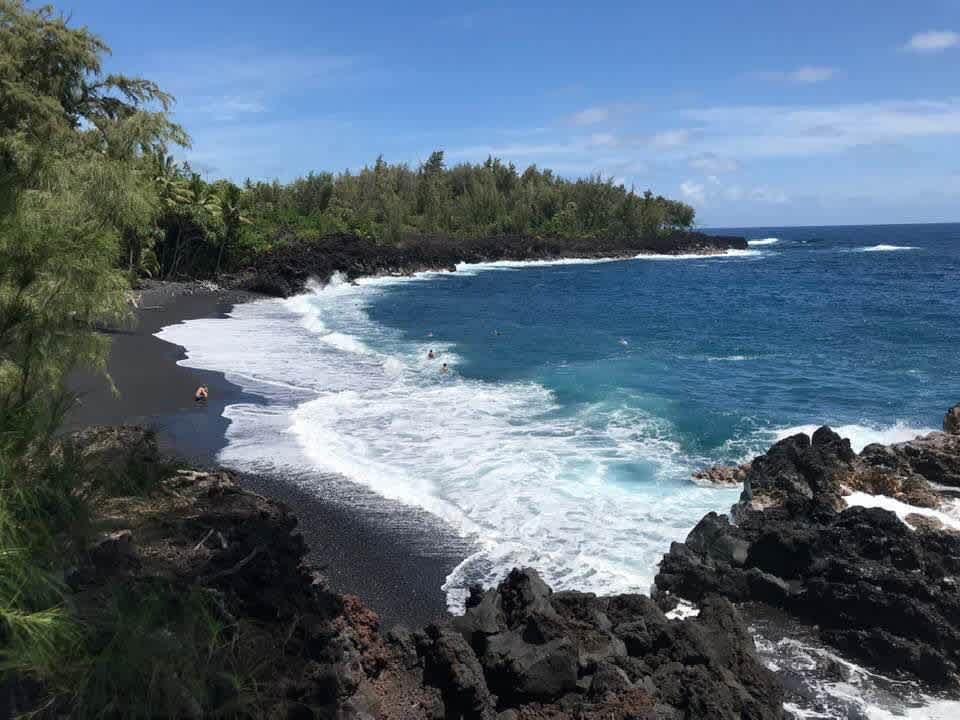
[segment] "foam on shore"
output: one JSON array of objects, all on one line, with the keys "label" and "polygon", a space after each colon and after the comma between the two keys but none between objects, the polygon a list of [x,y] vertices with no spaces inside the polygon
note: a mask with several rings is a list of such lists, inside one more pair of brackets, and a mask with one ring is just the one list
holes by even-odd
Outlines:
[{"label": "foam on shore", "polygon": [[[911,440],[919,436],[933,432],[934,428],[924,427],[912,427],[899,421],[893,425],[882,427],[874,427],[856,424],[831,425],[832,429],[842,437],[850,440],[852,449],[858,453],[869,444],[878,443],[887,445]],[[776,441],[801,433],[811,435],[822,425],[830,423],[822,423],[821,425],[811,424],[798,425],[774,430],[773,434]]]}]

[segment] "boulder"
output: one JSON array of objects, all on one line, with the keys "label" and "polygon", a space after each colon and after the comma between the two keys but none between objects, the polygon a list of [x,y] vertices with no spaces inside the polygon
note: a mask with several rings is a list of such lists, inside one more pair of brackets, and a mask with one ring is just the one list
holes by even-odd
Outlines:
[{"label": "boulder", "polygon": [[948,410],[944,416],[943,425],[943,431],[948,434],[956,435],[960,435],[960,402]]},{"label": "boulder", "polygon": [[[497,710],[522,709],[520,717],[542,717],[655,718],[654,706],[661,706],[660,716],[736,718],[781,718],[782,690],[774,676],[759,663],[751,636],[731,604],[718,596],[706,600],[701,617],[670,621],[651,598],[641,595],[597,596],[589,593],[567,592],[553,593],[535,571],[514,569],[498,587],[480,595],[475,593],[464,614],[451,622],[475,652],[489,688],[497,698]],[[731,547],[721,559],[744,557],[739,547]],[[710,714],[697,715],[697,707]]]},{"label": "boulder", "polygon": [[694,482],[700,485],[720,487],[738,487],[744,484],[750,469],[750,463],[734,466],[723,466],[719,465],[692,472],[692,478]]},{"label": "boulder", "polygon": [[960,487],[960,434],[950,434],[943,432],[932,432],[925,436],[889,446],[871,445],[864,449],[860,459],[867,464],[886,467],[904,476],[917,475],[934,484]]},{"label": "boulder", "polygon": [[483,668],[470,647],[461,635],[452,629],[431,624],[420,639],[419,652],[424,658],[424,681],[440,689],[447,715],[468,720],[493,720],[496,716],[495,706],[486,682]]}]

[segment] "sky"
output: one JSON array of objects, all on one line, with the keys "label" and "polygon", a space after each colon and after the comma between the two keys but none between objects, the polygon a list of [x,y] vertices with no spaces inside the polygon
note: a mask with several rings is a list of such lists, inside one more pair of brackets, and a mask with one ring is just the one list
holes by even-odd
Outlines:
[{"label": "sky", "polygon": [[192,147],[179,155],[209,178],[289,180],[310,171],[359,169],[382,154],[387,161],[418,165],[435,149],[443,149],[448,163],[483,160],[492,153],[523,168],[533,163],[572,178],[593,174],[691,203],[701,227],[723,227],[960,221],[960,0],[803,0],[536,3],[372,2],[327,3],[316,0],[229,0],[141,2],[126,0],[54,0],[57,7],[101,36],[113,50],[106,69],[149,77],[178,98],[173,115],[191,133]]}]

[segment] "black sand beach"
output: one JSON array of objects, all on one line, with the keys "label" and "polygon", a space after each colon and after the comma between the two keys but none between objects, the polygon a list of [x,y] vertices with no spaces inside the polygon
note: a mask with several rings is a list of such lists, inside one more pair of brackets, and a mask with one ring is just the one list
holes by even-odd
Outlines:
[{"label": "black sand beach", "polygon": [[[179,366],[176,362],[186,357],[182,348],[153,337],[162,327],[192,319],[227,316],[234,304],[261,298],[253,293],[217,289],[194,283],[154,283],[143,289],[132,326],[110,332],[112,339],[108,371],[118,393],[113,392],[107,379],[88,373],[77,374],[70,383],[79,400],[67,418],[68,429],[104,424],[146,424],[157,428],[163,452],[192,466],[212,466],[224,444],[229,421],[222,414],[227,404],[265,401],[244,391],[219,373]],[[309,561],[320,569],[336,592],[356,594],[379,614],[386,627],[400,622],[417,628],[446,614],[445,595],[440,589],[447,575],[464,556],[466,548],[429,516],[383,501],[361,488],[343,491],[352,485],[340,478],[321,478],[308,490],[295,478],[242,474],[243,484],[249,489],[288,504],[298,518],[304,539],[310,548]],[[199,384],[209,385],[210,400],[198,406],[192,395]],[[339,490],[331,500],[322,492],[328,486]]]}]

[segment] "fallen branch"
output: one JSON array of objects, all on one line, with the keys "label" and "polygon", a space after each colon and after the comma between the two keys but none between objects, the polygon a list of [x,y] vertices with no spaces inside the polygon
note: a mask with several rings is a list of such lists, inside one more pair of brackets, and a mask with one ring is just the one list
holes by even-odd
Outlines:
[{"label": "fallen branch", "polygon": [[209,584],[220,579],[237,573],[241,570],[261,552],[266,548],[262,545],[258,545],[251,553],[230,568],[225,569],[211,575],[199,577],[196,582],[199,584]]}]

